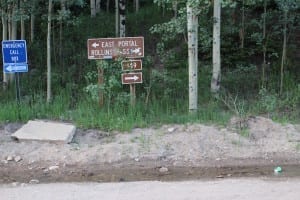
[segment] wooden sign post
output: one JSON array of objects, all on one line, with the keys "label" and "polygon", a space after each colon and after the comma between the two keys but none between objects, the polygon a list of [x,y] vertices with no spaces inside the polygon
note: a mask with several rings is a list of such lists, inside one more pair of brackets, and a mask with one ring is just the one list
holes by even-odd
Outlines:
[{"label": "wooden sign post", "polygon": [[123,73],[122,76],[122,84],[130,84],[131,105],[134,106],[135,104],[136,99],[135,84],[138,83],[142,83],[142,72],[131,72],[134,71],[138,71],[142,70],[142,60],[125,60],[127,61],[122,61],[121,66],[122,64],[122,70],[125,71],[129,71],[129,73]]},{"label": "wooden sign post", "polygon": [[[140,58],[144,57],[144,37],[122,37],[120,38],[102,38],[88,39],[87,43],[88,55],[88,59],[113,59],[117,57],[130,58],[128,59],[135,58]],[[142,72],[137,73],[126,73],[122,74],[122,84],[130,84],[131,105],[135,105],[136,94],[135,91],[135,83],[142,83]],[[122,71],[131,71],[142,70],[142,60],[127,60],[122,62]],[[98,79],[99,89],[103,84],[104,76],[104,72],[100,65],[98,69]],[[99,90],[99,105],[103,107],[104,98],[103,92]]]}]

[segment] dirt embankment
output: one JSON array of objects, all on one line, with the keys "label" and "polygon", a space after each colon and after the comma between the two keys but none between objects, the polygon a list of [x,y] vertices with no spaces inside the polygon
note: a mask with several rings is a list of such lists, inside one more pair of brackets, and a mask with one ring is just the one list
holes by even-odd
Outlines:
[{"label": "dirt embankment", "polygon": [[[196,124],[176,125],[178,124],[167,125],[157,128],[138,128],[128,132],[105,132],[98,130],[77,130],[72,143],[68,144],[57,144],[33,141],[19,142],[11,139],[10,135],[23,125],[21,124],[7,124],[0,127],[0,183],[13,182],[29,182],[33,180],[38,180],[43,182],[54,181],[81,181],[85,180],[104,181],[151,180],[157,179],[164,180],[218,177],[271,175],[275,166],[280,165],[295,172],[300,163],[300,125],[287,124],[283,125],[262,117],[253,117],[244,122],[247,128],[243,133],[248,136],[242,136],[235,127],[236,121],[232,120],[228,127],[221,127]],[[300,175],[297,171],[294,175]]]}]

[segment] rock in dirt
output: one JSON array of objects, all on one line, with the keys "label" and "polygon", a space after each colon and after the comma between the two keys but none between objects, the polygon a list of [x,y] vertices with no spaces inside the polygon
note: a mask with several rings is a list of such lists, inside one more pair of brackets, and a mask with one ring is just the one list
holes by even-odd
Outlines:
[{"label": "rock in dirt", "polygon": [[7,156],[6,160],[9,161],[13,161],[14,159],[14,157],[10,155],[8,156]]},{"label": "rock in dirt", "polygon": [[38,184],[39,182],[39,180],[35,179],[33,179],[29,181],[29,184]]},{"label": "rock in dirt", "polygon": [[21,185],[21,183],[19,182],[14,182],[10,185],[12,185],[12,187],[17,187]]},{"label": "rock in dirt", "polygon": [[30,120],[18,130],[11,135],[12,138],[20,141],[24,141],[28,140],[35,141],[35,140],[39,141],[43,141],[61,143],[69,143],[71,142],[76,130],[75,126],[71,124],[52,121],[34,120]]},{"label": "rock in dirt", "polygon": [[2,160],[3,165],[4,164],[8,164],[8,161],[6,160]]},{"label": "rock in dirt", "polygon": [[141,160],[138,158],[133,159],[137,162],[139,162]]},{"label": "rock in dirt", "polygon": [[173,133],[174,132],[176,128],[172,127],[170,127],[169,129],[168,127],[168,132],[171,133]]},{"label": "rock in dirt", "polygon": [[59,166],[51,166],[47,169],[49,169],[49,171],[53,171],[59,169]]},{"label": "rock in dirt", "polygon": [[160,173],[165,173],[169,171],[168,168],[164,167],[161,167],[159,170]]},{"label": "rock in dirt", "polygon": [[20,162],[22,160],[21,156],[16,156],[14,159],[15,162]]}]

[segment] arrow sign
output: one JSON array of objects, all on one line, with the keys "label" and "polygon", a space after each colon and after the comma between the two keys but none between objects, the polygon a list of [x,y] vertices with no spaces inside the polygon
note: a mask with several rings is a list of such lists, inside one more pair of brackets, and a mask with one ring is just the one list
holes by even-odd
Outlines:
[{"label": "arrow sign", "polygon": [[100,47],[100,44],[95,42],[92,44],[92,47],[97,48],[99,45]]},{"label": "arrow sign", "polygon": [[135,75],[133,76],[125,77],[124,80],[127,81],[134,80],[135,81],[139,79],[139,77]]},{"label": "arrow sign", "polygon": [[87,44],[88,55],[88,59],[112,59],[116,57],[135,58],[140,58],[144,57],[144,38],[142,37],[122,37],[120,38],[94,38],[88,39]]},{"label": "arrow sign", "polygon": [[4,64],[4,73],[9,73],[24,72],[28,72],[28,64],[24,63],[18,63],[14,64]]},{"label": "arrow sign", "polygon": [[122,84],[127,84],[142,83],[142,72],[137,72],[139,73],[126,73],[122,74]]}]

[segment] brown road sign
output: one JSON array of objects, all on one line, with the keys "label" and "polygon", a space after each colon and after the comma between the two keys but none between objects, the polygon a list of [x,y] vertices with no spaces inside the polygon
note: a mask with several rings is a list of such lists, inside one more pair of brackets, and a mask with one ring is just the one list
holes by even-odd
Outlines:
[{"label": "brown road sign", "polygon": [[87,43],[88,53],[88,59],[111,59],[116,57],[135,58],[140,58],[144,57],[144,38],[142,37],[123,37],[121,38],[102,38],[88,39]]},{"label": "brown road sign", "polygon": [[133,71],[142,70],[142,60],[126,60],[121,62],[122,70],[125,71]]},{"label": "brown road sign", "polygon": [[142,83],[142,72],[137,72],[135,73],[126,73],[122,74],[122,84],[127,84]]}]

